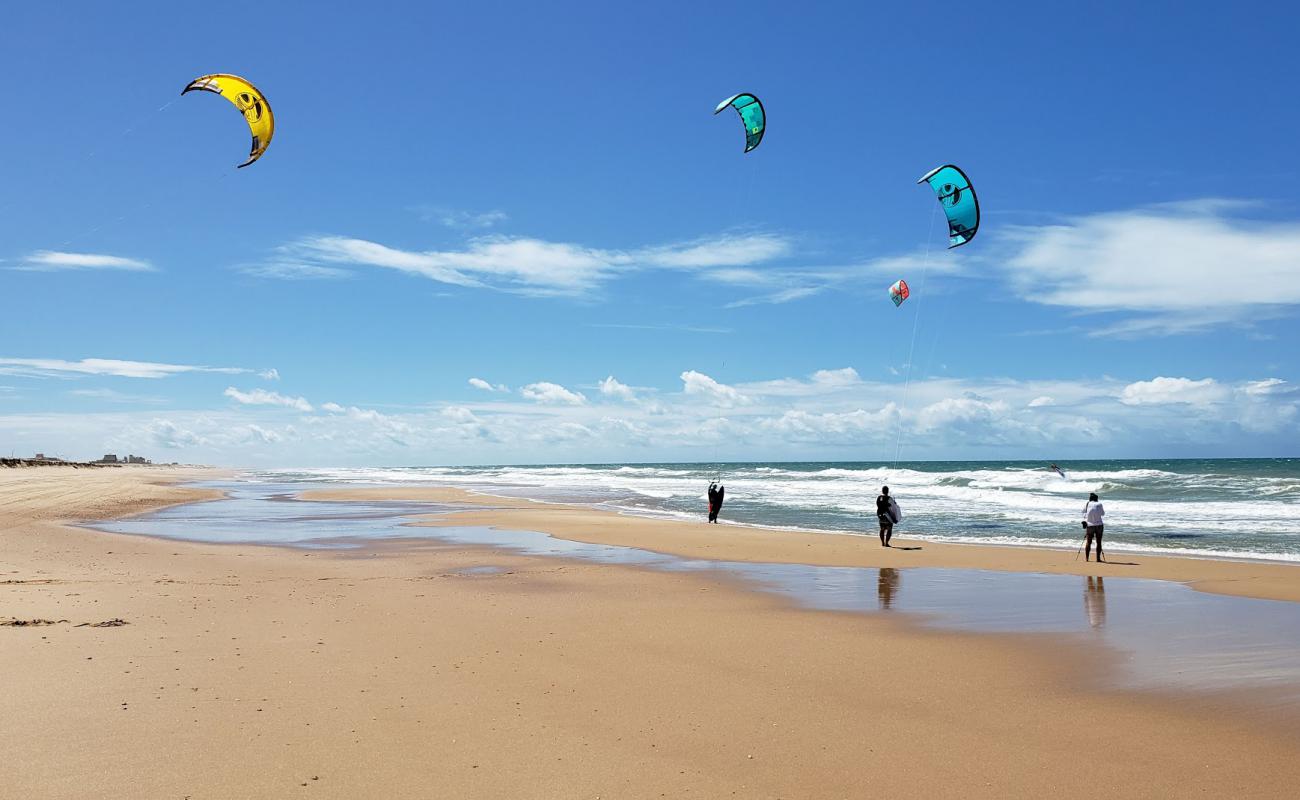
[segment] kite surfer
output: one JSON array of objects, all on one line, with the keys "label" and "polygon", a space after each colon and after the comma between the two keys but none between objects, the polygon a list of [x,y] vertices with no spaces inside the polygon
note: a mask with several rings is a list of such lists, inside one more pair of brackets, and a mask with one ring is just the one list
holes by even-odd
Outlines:
[{"label": "kite surfer", "polygon": [[1085,530],[1085,561],[1089,560],[1092,544],[1095,536],[1098,562],[1103,562],[1102,540],[1104,527],[1104,508],[1096,493],[1090,493],[1088,501],[1085,506],[1084,517],[1082,524]]},{"label": "kite surfer", "polygon": [[724,500],[725,492],[725,487],[715,481],[710,484],[708,491],[709,505],[709,513],[708,522],[716,524],[718,516]]},{"label": "kite surfer", "polygon": [[889,547],[894,525],[902,519],[901,511],[895,499],[890,496],[888,486],[884,486],[876,499],[877,516],[880,524],[880,538],[882,546]]}]

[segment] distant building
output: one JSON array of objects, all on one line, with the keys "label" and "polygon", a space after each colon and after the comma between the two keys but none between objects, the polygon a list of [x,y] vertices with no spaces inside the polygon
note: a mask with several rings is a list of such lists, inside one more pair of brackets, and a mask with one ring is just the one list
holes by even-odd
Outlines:
[{"label": "distant building", "polygon": [[118,457],[114,454],[105,454],[100,460],[99,458],[99,463],[119,463]]},{"label": "distant building", "polygon": [[133,464],[147,464],[150,462],[143,457],[132,455],[128,455],[126,459],[126,463]]}]

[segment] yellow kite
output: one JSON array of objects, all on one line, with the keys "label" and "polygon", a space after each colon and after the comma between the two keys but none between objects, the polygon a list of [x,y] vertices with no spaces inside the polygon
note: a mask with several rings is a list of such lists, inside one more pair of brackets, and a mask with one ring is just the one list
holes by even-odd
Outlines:
[{"label": "yellow kite", "polygon": [[256,87],[241,77],[229,74],[209,74],[195,79],[186,86],[181,95],[196,90],[207,91],[221,95],[235,105],[243,115],[249,126],[252,136],[251,156],[237,167],[244,167],[258,160],[269,146],[274,133],[274,118],[268,101]]}]

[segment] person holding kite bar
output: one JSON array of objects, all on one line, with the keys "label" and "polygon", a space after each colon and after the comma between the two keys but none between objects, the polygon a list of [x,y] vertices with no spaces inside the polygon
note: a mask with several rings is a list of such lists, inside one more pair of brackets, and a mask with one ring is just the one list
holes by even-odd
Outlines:
[{"label": "person holding kite bar", "polygon": [[1104,508],[1096,493],[1090,493],[1089,498],[1084,510],[1083,526],[1085,530],[1085,561],[1089,560],[1092,545],[1095,536],[1097,557],[1098,562],[1103,562],[1102,540],[1104,528]]}]

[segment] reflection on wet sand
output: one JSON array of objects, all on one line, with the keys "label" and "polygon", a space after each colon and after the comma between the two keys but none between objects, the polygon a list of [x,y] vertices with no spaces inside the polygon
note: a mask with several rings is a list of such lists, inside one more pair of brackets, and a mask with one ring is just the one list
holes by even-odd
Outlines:
[{"label": "reflection on wet sand", "polygon": [[1104,583],[1102,576],[1087,576],[1086,579],[1084,599],[1085,609],[1090,626],[1095,629],[1104,627],[1106,623],[1106,608]]},{"label": "reflection on wet sand", "polygon": [[[96,523],[98,529],[203,541],[291,544],[311,548],[356,548],[366,539],[426,538],[466,545],[511,549],[522,553],[685,572],[728,572],[812,608],[837,611],[888,611],[894,614],[919,614],[927,625],[986,632],[1072,632],[1086,630],[1125,655],[1118,681],[1126,687],[1222,689],[1231,687],[1272,688],[1300,707],[1300,604],[1205,594],[1173,582],[1112,577],[1107,599],[1102,577],[1084,578],[1084,616],[1079,616],[1077,576],[935,568],[907,568],[908,593],[899,592],[903,569],[712,561],[683,558],[640,549],[586,543],[552,537],[544,533],[479,526],[413,527],[406,525],[415,515],[453,511],[457,506],[393,502],[335,503],[271,500],[291,487],[222,483],[215,486],[229,493],[228,499],[166,509],[149,515]],[[1114,619],[1108,619],[1108,604],[1118,609]],[[874,588],[878,607],[870,606]],[[489,577],[487,570],[471,574]]]},{"label": "reflection on wet sand", "polygon": [[879,604],[882,611],[891,609],[895,596],[898,591],[900,583],[900,574],[898,570],[893,568],[880,568],[878,572],[878,583],[877,587]]}]

